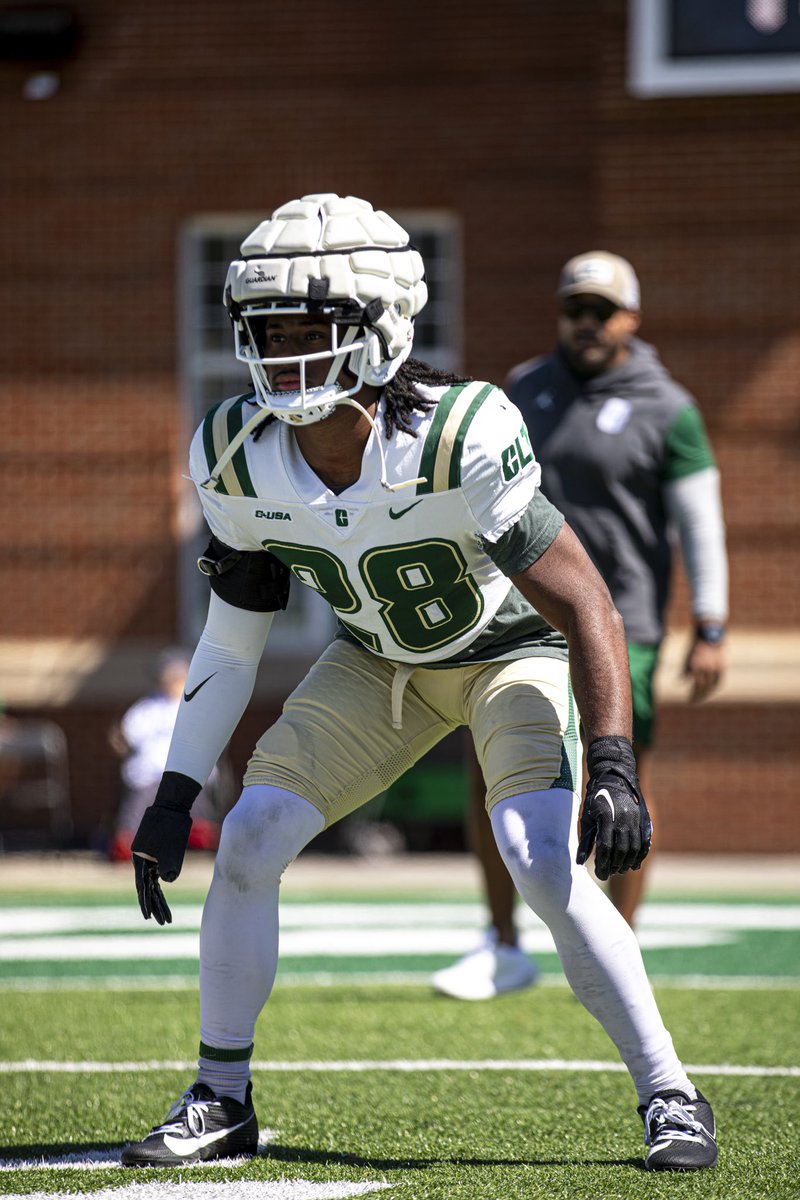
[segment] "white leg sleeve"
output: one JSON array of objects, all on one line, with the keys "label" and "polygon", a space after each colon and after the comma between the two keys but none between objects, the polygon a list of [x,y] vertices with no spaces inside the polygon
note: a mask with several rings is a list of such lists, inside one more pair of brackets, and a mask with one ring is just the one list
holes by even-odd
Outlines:
[{"label": "white leg sleeve", "polygon": [[252,1044],[256,1020],[273,986],[278,961],[278,894],[282,873],[303,847],[324,828],[324,819],[318,810],[306,800],[290,792],[266,785],[247,786],[224,822],[212,882],[205,904],[200,935],[200,973],[201,1041],[212,1047],[242,1050]]},{"label": "white leg sleeve", "polygon": [[500,852],[522,898],[550,929],[568,982],[579,1000],[600,1023],[615,1044],[632,1077],[641,1104],[648,1102],[654,1092],[673,1087],[694,1094],[657,1008],[634,933],[584,868],[576,866],[578,795],[562,788],[519,795],[500,802],[492,809],[491,822]]}]

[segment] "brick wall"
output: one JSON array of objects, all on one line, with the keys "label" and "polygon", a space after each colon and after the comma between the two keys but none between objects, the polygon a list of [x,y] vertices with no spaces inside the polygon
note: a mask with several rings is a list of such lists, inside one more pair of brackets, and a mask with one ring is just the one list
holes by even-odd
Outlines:
[{"label": "brick wall", "polygon": [[658,751],[654,759],[653,794],[657,810],[658,846],[680,852],[715,850],[728,853],[800,853],[800,830],[791,796],[800,788],[800,764],[797,751],[797,732],[800,722],[800,707],[796,704],[755,706],[742,704],[694,709],[688,706],[666,706],[661,713]]},{"label": "brick wall", "polygon": [[[0,457],[5,487],[0,532],[4,571],[3,638],[101,637],[112,645],[138,639],[174,641],[178,635],[178,488],[187,439],[178,378],[177,242],[182,223],[201,212],[260,211],[308,190],[352,191],[386,208],[448,207],[463,218],[467,370],[499,381],[513,363],[553,344],[552,293],[559,266],[572,253],[600,245],[631,257],[643,281],[645,336],[702,403],[722,469],[731,561],[734,626],[798,632],[798,419],[800,246],[793,183],[800,170],[800,95],[634,99],[625,90],[625,0],[428,4],[332,6],[320,0],[281,6],[207,0],[81,0],[82,40],[51,100],[32,102],[21,95],[32,64],[0,62],[0,118],[4,130],[0,382],[5,421]],[[738,821],[752,822],[752,788],[768,758],[770,793],[781,814],[774,844],[767,825],[751,833],[759,848],[785,849],[800,839],[794,754],[775,731],[789,728],[796,710],[768,705],[735,713],[730,707],[664,711],[660,771],[679,767],[691,813],[717,814],[717,778]],[[55,713],[70,735],[74,803],[81,831],[91,828],[109,784],[101,734],[112,712],[135,698],[123,672],[117,697],[101,710],[78,698]],[[664,823],[665,843],[680,849],[737,848],[715,816]],[[728,770],[756,726],[764,733],[739,775]],[[673,622],[686,621],[685,586],[677,585]]]}]

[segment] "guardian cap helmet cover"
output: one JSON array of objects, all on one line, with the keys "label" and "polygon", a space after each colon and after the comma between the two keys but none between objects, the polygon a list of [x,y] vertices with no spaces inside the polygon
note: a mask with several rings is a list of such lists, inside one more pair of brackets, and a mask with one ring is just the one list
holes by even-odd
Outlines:
[{"label": "guardian cap helmet cover", "polygon": [[[328,193],[307,195],[280,207],[241,243],[241,257],[230,264],[223,298],[234,327],[236,357],[249,367],[258,403],[281,420],[306,425],[329,415],[337,403],[348,400],[365,384],[380,387],[388,382],[411,352],[414,319],[428,299],[422,257],[410,244],[408,233],[388,215],[361,199]],[[332,345],[327,350],[281,358],[266,355],[265,324],[270,314],[330,316]],[[284,363],[297,364],[301,383],[298,391],[272,391],[265,368]],[[306,363],[322,359],[331,361],[325,382],[319,387],[306,387]],[[345,368],[354,379],[350,387],[338,379]]]}]

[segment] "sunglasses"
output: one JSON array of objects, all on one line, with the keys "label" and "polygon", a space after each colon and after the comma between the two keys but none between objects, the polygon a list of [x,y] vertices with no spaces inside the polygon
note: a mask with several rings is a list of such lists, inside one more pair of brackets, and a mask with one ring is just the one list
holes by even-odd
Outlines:
[{"label": "sunglasses", "polygon": [[607,322],[615,313],[619,311],[619,307],[610,300],[602,298],[586,298],[574,296],[566,298],[562,303],[561,308],[562,314],[571,320],[576,320],[585,315],[592,316],[602,323]]}]

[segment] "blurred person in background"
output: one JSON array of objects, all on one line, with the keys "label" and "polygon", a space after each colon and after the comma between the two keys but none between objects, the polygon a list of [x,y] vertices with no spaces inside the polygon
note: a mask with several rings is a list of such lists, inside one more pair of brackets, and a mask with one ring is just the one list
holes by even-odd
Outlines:
[{"label": "blurred person in background", "polygon": [[[170,743],[191,659],[191,653],[181,648],[169,648],[159,656],[157,664],[157,685],[152,693],[134,703],[108,732],[109,742],[121,761],[120,770],[122,793],[108,850],[109,857],[114,861],[130,862],[131,844],[146,809],[153,803],[165,766]],[[193,814],[189,848],[215,851],[218,845],[222,814],[223,773],[216,767],[199,797]]]},{"label": "blurred person in background", "polygon": [[[653,682],[662,641],[672,568],[672,529],[678,533],[690,590],[694,626],[683,666],[691,701],[702,701],[720,684],[725,666],[724,639],[728,605],[728,576],[719,475],[701,415],[691,395],[670,376],[654,347],[636,337],[641,322],[640,285],[631,263],[613,253],[593,251],[575,256],[563,267],[558,286],[557,346],[551,354],[526,361],[511,370],[504,389],[523,414],[533,449],[542,466],[542,491],[565,516],[607,584],[625,626],[632,685],[634,749],[640,783],[653,813],[650,754],[655,726]],[[532,985],[538,975],[534,962],[520,949],[514,915],[515,889],[497,850],[485,809],[485,785],[474,754],[470,752],[469,838],[480,865],[491,925],[482,943],[456,963],[434,974],[432,981],[437,991],[463,999],[483,999]],[[633,926],[652,854],[638,871],[610,876],[607,887],[615,907]]]}]

